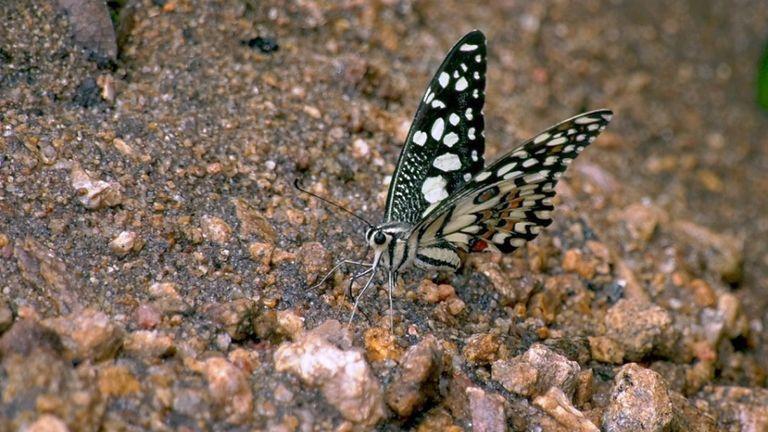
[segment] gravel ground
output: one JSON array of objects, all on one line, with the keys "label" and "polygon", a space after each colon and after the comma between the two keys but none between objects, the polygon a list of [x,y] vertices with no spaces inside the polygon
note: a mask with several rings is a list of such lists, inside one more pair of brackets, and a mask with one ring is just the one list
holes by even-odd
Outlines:
[{"label": "gravel ground", "polygon": [[[768,322],[768,118],[755,104],[755,74],[768,20],[768,3],[759,0],[526,2],[395,1],[132,1],[111,3],[115,31],[99,1],[22,1],[0,3],[0,430],[56,431],[139,430],[329,430],[768,431],[768,345],[764,330]],[[510,256],[473,256],[455,277],[406,272],[395,290],[395,326],[390,333],[385,290],[369,294],[353,327],[344,327],[351,311],[343,271],[322,286],[309,289],[337,258],[361,255],[363,225],[295,192],[291,182],[299,176],[307,187],[377,221],[383,213],[386,185],[425,83],[453,42],[474,27],[488,35],[487,153],[490,160],[547,126],[586,109],[609,107],[616,112],[610,128],[574,164],[559,187],[555,222],[538,239]]]}]

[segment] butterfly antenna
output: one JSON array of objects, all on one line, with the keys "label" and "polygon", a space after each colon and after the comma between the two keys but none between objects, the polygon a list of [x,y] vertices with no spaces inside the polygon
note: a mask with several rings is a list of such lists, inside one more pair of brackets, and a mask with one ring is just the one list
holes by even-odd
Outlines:
[{"label": "butterfly antenna", "polygon": [[332,201],[307,190],[302,187],[300,179],[296,178],[294,181],[294,187],[298,190],[302,192],[320,200],[347,213],[364,222],[369,227],[375,227],[370,222],[361,216],[350,210]]}]

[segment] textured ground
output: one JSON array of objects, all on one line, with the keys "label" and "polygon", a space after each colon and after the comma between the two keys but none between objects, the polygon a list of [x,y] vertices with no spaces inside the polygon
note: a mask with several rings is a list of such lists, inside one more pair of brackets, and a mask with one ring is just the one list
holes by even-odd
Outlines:
[{"label": "textured ground", "polygon": [[[310,1],[201,2],[150,0],[115,6],[116,35],[98,6],[85,13],[87,2],[63,1],[71,16],[51,2],[0,1],[0,430],[369,430],[598,430],[759,431],[768,429],[767,340],[768,311],[768,117],[754,104],[756,67],[765,38],[768,4],[762,1],[610,2]],[[483,29],[489,41],[486,129],[488,160],[551,124],[586,109],[609,107],[616,113],[610,128],[575,162],[560,185],[554,224],[538,239],[509,257],[472,257],[463,273],[448,279],[407,272],[397,286],[394,337],[389,334],[384,290],[366,297],[362,315],[347,333],[343,325],[351,310],[343,273],[319,288],[308,288],[336,258],[361,254],[363,225],[295,192],[293,178],[376,221],[383,212],[386,184],[425,84],[453,42],[471,28]]]}]

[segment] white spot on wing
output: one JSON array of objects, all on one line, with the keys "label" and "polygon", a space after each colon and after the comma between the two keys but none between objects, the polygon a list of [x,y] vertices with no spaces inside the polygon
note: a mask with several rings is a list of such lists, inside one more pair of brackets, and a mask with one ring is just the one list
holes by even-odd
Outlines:
[{"label": "white spot on wing", "polygon": [[492,238],[492,241],[497,244],[503,244],[505,240],[509,235],[505,233],[500,232],[495,234],[494,234]]},{"label": "white spot on wing", "polygon": [[534,144],[538,144],[546,140],[550,137],[550,134],[545,132],[539,135],[533,140]]},{"label": "white spot on wing", "polygon": [[435,97],[435,93],[433,92],[432,91],[430,87],[428,95],[425,101],[425,102],[429,104],[434,98]]},{"label": "white spot on wing", "polygon": [[513,226],[513,230],[521,234],[525,234],[527,232],[526,230],[526,226],[533,225],[531,222],[523,221],[522,221],[517,223]]},{"label": "white spot on wing", "polygon": [[441,73],[438,79],[439,84],[444,88],[448,85],[450,78],[450,76],[445,72],[441,72]]},{"label": "white spot on wing", "polygon": [[455,90],[457,91],[461,91],[465,90],[468,86],[468,82],[463,76],[456,82],[455,86]]},{"label": "white spot on wing", "polygon": [[545,179],[545,174],[541,174],[546,171],[539,171],[541,172],[537,172],[530,174],[529,174],[523,177],[523,181],[526,183],[537,183]]},{"label": "white spot on wing", "polygon": [[477,225],[473,225],[462,229],[462,232],[465,232],[470,234],[474,234],[480,231],[481,229],[481,227]]},{"label": "white spot on wing", "polygon": [[471,237],[470,235],[463,233],[453,233],[443,237],[448,241],[454,243],[464,243],[464,244],[468,243]]},{"label": "white spot on wing", "polygon": [[439,156],[434,160],[432,165],[437,168],[445,172],[455,171],[461,168],[461,162],[459,158],[456,154],[450,153],[446,153]]},{"label": "white spot on wing", "polygon": [[555,146],[566,143],[568,141],[566,137],[561,137],[554,139],[547,143],[547,146]]},{"label": "white spot on wing", "polygon": [[580,117],[574,120],[574,123],[579,124],[586,124],[593,123],[599,121],[599,119],[590,117],[588,116],[583,116],[585,117]]},{"label": "white spot on wing", "polygon": [[526,240],[522,238],[513,238],[508,242],[513,246],[518,247],[518,248],[523,246],[525,244]]},{"label": "white spot on wing", "polygon": [[432,101],[431,106],[434,108],[445,108],[446,106],[443,102],[437,99],[436,99]]},{"label": "white spot on wing", "polygon": [[472,150],[471,155],[471,159],[476,162],[478,159],[478,154],[476,150]]},{"label": "white spot on wing", "polygon": [[454,113],[453,113],[449,116],[449,120],[450,124],[454,126],[457,125],[460,120],[460,117]]},{"label": "white spot on wing", "polygon": [[430,134],[434,140],[439,141],[442,137],[444,129],[444,121],[442,118],[439,118],[433,123]]},{"label": "white spot on wing", "polygon": [[443,141],[443,142],[446,146],[451,147],[459,141],[459,138],[457,134],[453,132],[449,132],[445,137]]},{"label": "white spot on wing", "polygon": [[511,170],[515,168],[517,164],[516,162],[513,162],[508,164],[501,167],[497,172],[497,176],[502,176]]},{"label": "white spot on wing", "polygon": [[473,118],[473,112],[472,108],[467,108],[467,110],[465,112],[465,117],[469,120],[471,121]]},{"label": "white spot on wing", "polygon": [[424,210],[423,214],[422,212],[422,217],[424,217],[427,215],[438,206],[440,202],[439,201],[432,204]]},{"label": "white spot on wing", "polygon": [[427,135],[425,132],[421,131],[416,131],[413,136],[412,141],[416,144],[420,146],[422,146],[426,143]]},{"label": "white spot on wing", "polygon": [[476,50],[478,47],[478,45],[470,44],[465,44],[467,43],[460,45],[460,51],[469,52]]},{"label": "white spot on wing", "polygon": [[488,171],[484,171],[477,175],[474,180],[476,182],[480,182],[486,179],[491,176],[491,172]]},{"label": "white spot on wing", "polygon": [[432,91],[431,87],[428,87],[423,98],[424,101],[427,102],[429,98],[430,101],[430,95],[432,95]]},{"label": "white spot on wing", "polygon": [[448,196],[446,188],[447,183],[446,179],[441,176],[436,176],[434,177],[428,177],[423,184],[421,190],[425,200],[430,203],[435,203],[444,199]]},{"label": "white spot on wing", "polygon": [[475,140],[476,136],[475,135],[475,128],[469,128],[468,133],[468,138],[471,140]]}]

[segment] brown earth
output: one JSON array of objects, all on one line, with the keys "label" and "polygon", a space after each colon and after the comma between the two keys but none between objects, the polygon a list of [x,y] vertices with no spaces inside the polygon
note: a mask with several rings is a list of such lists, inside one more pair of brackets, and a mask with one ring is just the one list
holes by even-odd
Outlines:
[{"label": "brown earth", "polygon": [[[96,0],[45,2],[26,0],[0,3],[0,430],[438,430],[760,431],[768,429],[768,345],[764,330],[768,322],[768,119],[754,101],[756,65],[764,42],[768,5],[763,1],[606,2],[272,1],[193,2],[168,0],[114,2],[109,10]],[[404,274],[395,293],[395,334],[390,334],[385,290],[369,293],[352,328],[344,329],[351,310],[344,271],[319,287],[312,287],[336,259],[361,255],[363,225],[296,192],[291,183],[299,176],[310,189],[378,221],[383,211],[387,182],[425,83],[455,40],[475,27],[488,35],[487,152],[490,160],[549,125],[586,109],[609,107],[616,113],[608,130],[573,165],[560,185],[554,224],[530,244],[510,256],[473,256],[459,275],[442,278],[416,271]]]}]

